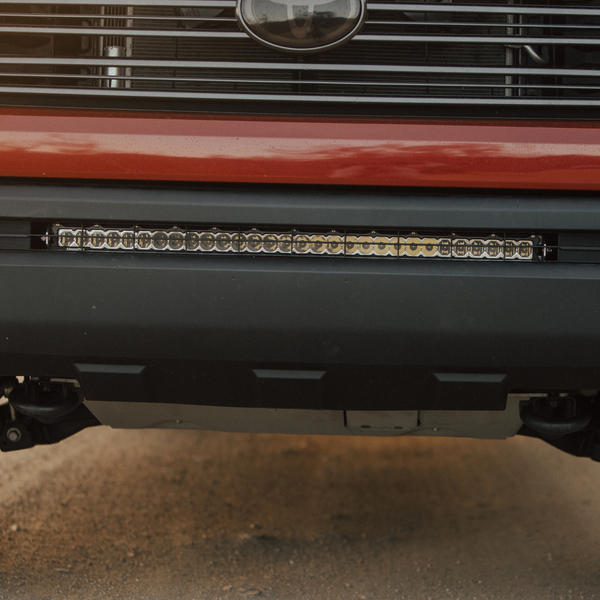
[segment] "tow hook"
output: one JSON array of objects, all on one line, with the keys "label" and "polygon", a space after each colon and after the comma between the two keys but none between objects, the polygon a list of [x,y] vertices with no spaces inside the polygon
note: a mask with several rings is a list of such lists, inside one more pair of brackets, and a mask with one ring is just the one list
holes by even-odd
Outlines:
[{"label": "tow hook", "polygon": [[97,419],[82,402],[82,397],[72,383],[48,380],[26,380],[23,384],[19,384],[16,378],[0,378],[0,397],[4,395],[9,399],[9,403],[0,403],[0,451],[5,452],[29,448],[39,445],[53,444],[65,439],[86,428],[101,425]]},{"label": "tow hook", "polygon": [[26,381],[25,383],[15,386],[8,396],[10,405],[19,413],[25,416],[34,418],[43,423],[49,424],[57,422],[63,417],[77,408],[82,401],[82,397],[77,392],[71,384],[59,383],[48,381]]},{"label": "tow hook", "polygon": [[548,439],[557,439],[580,431],[590,424],[592,417],[591,411],[588,404],[581,400],[568,396],[551,395],[541,398],[533,398],[527,403],[522,404],[520,414],[522,422],[528,427]]}]

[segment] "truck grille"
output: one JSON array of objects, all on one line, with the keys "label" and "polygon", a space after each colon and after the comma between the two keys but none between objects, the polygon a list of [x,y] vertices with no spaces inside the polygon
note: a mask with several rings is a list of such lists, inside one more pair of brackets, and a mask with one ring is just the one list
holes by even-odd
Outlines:
[{"label": "truck grille", "polygon": [[364,29],[346,45],[320,53],[295,56],[262,46],[241,31],[235,17],[234,0],[183,0],[167,3],[162,0],[114,0],[109,6],[83,0],[61,0],[59,4],[26,4],[9,1],[0,2],[0,100],[1,104],[81,105],[98,107],[161,108],[209,111],[226,109],[294,112],[302,105],[310,110],[342,114],[364,108],[365,112],[388,114],[403,107],[454,107],[464,111],[483,110],[489,114],[502,115],[502,110],[565,108],[575,116],[600,104],[600,0],[574,3],[543,1],[522,4],[515,0],[455,3],[451,0],[411,2],[401,0],[367,3],[368,14]]}]

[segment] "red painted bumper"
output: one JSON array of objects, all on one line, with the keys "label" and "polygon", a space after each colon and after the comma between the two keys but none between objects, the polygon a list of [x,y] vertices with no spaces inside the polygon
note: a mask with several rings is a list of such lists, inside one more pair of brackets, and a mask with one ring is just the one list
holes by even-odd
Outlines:
[{"label": "red painted bumper", "polygon": [[358,120],[335,120],[320,118],[208,117],[201,115],[176,115],[70,110],[0,109],[0,177],[30,177],[272,183],[561,189],[600,190],[600,124],[595,122],[444,121]]}]

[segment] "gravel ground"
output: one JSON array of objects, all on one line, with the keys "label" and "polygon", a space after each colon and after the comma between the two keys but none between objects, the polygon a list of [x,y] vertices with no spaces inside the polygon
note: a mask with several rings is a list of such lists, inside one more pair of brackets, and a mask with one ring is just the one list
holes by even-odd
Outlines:
[{"label": "gravel ground", "polygon": [[96,427],[54,446],[0,455],[0,599],[63,599],[234,600],[245,595],[284,600],[319,599],[518,599],[600,598],[600,464],[567,456],[538,441],[519,437],[504,442],[423,438],[349,438],[234,434],[170,431],[117,431]]}]

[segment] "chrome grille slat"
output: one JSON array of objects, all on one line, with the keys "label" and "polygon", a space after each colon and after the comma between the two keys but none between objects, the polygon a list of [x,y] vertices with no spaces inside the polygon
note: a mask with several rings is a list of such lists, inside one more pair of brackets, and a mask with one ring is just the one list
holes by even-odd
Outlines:
[{"label": "chrome grille slat", "polygon": [[[235,8],[236,4],[235,0],[175,0],[171,1],[159,0],[112,0],[108,3],[102,3],[97,0],[60,0],[57,2],[48,3],[54,6],[92,6],[127,7],[131,6],[154,7],[182,7],[205,8]],[[24,5],[23,0],[2,0],[1,5]]]},{"label": "chrome grille slat", "polygon": [[[361,96],[340,96],[287,94],[255,94],[241,93],[237,94],[217,93],[201,93],[181,92],[178,96],[191,100],[229,100],[242,99],[247,101],[294,102],[357,104],[365,103],[365,98]],[[44,95],[56,94],[111,97],[109,96],[123,97],[140,95],[137,90],[110,89],[99,89],[95,90],[87,89],[78,90],[68,89],[50,89],[44,88],[38,92]],[[555,106],[572,106],[576,107],[589,106],[600,107],[600,100],[583,101],[579,100],[552,100],[544,101],[537,99],[508,98],[505,103],[515,106],[533,105],[538,106],[548,105]],[[458,105],[488,105],[496,103],[496,99],[484,98],[461,98],[445,98],[446,103]],[[379,104],[408,104],[414,102],[414,98],[402,97],[383,98],[382,97],[369,98],[368,102]],[[172,92],[150,91],[143,95],[152,98],[172,98]],[[4,93],[22,93],[25,88],[7,87],[0,88]],[[431,97],[419,98],[419,102],[425,104],[438,104],[439,99]]]},{"label": "chrome grille slat", "polygon": [[[521,6],[517,4],[503,5],[495,5],[480,3],[469,5],[465,4],[413,3],[368,3],[369,11],[423,12],[440,13],[446,12],[457,13],[473,13],[482,12],[482,6],[486,13],[536,15],[587,16],[599,16],[596,9],[567,8]],[[235,0],[176,0],[167,2],[163,0],[113,0],[108,3],[101,3],[96,0],[61,0],[50,4],[57,6],[99,6],[122,7],[135,6],[162,7],[225,8],[235,8],[236,4]],[[23,0],[3,0],[0,5],[23,5]]]},{"label": "chrome grille slat", "polygon": [[[426,23],[421,21],[404,21],[400,22],[388,21],[377,21],[370,18],[369,25],[379,25],[403,27],[421,27],[425,24],[429,26],[433,26],[446,27],[450,26],[454,27],[459,26],[473,28],[488,28],[493,27],[507,29],[507,22],[484,22],[454,21],[450,22],[438,21],[427,21]],[[600,30],[600,25],[568,25],[552,24],[552,25],[538,24],[530,25],[521,23],[517,25],[519,29],[546,29],[561,30],[559,29],[575,30],[579,29],[586,30]],[[133,19],[138,21],[138,16]]]},{"label": "chrome grille slat", "polygon": [[[428,35],[357,35],[354,39],[358,41],[392,42],[419,43],[457,43],[482,44],[528,44],[532,45],[547,44],[547,38],[539,37],[517,36],[513,35],[507,36],[462,36]],[[552,40],[552,45],[581,45],[598,46],[599,42],[595,40],[576,38],[557,38]]]},{"label": "chrome grille slat", "polygon": [[247,39],[247,35],[239,31],[215,31],[165,30],[143,29],[103,27],[89,27],[71,28],[49,27],[4,27],[0,26],[0,34],[29,34],[40,35],[38,34],[51,35],[59,34],[66,35],[99,35],[109,36],[146,37],[150,34],[154,37],[181,37],[198,38],[202,37],[207,38]]},{"label": "chrome grille slat", "polygon": [[[131,20],[138,21],[156,21],[160,22],[177,21],[197,21],[201,20],[208,21],[214,20],[218,21],[225,20],[236,22],[236,18],[223,19],[218,17],[212,18],[202,17],[204,18],[196,17],[172,16],[160,15],[145,15],[133,14],[128,16]],[[8,17],[12,18],[16,17],[28,19],[37,19],[41,18],[46,19],[58,16],[60,20],[69,19],[82,19],[82,13],[74,13],[70,14],[64,13],[47,13],[41,12],[37,13],[31,12],[26,13],[6,12],[0,11],[0,17]],[[90,18],[99,20],[105,17],[101,15],[93,15],[89,14]]]},{"label": "chrome grille slat", "polygon": [[[341,85],[348,86],[364,86],[371,87],[375,86],[388,87],[411,87],[416,85],[426,88],[450,88],[457,87],[474,89],[478,88],[489,89],[490,87],[503,89],[508,88],[518,88],[518,84],[492,83],[452,83],[402,82],[378,81],[320,80],[314,79],[312,80],[303,80],[302,84],[317,84],[323,86]],[[285,80],[281,79],[234,79],[223,77],[194,77],[184,76],[172,77],[159,75],[153,76],[120,76],[98,75],[94,78],[103,79],[117,79],[142,82],[147,81],[189,82],[218,83],[245,83],[252,84],[265,83],[296,84],[297,80],[289,79]],[[25,74],[11,74],[12,77],[41,77],[45,79],[79,79],[81,75],[60,74],[62,75],[42,73],[38,74],[27,73]],[[579,85],[575,86],[577,90],[600,91],[600,85],[594,86]],[[556,89],[556,85],[538,84],[532,87],[543,89]]]},{"label": "chrome grille slat", "polygon": [[484,12],[480,9],[485,5],[485,14],[525,15],[581,16],[598,16],[598,11],[594,9],[566,8],[556,8],[545,6],[536,7],[528,6],[522,6],[518,4],[502,5],[495,5],[479,3],[471,5],[430,3],[428,4],[400,3],[392,4],[368,3],[369,11],[421,12],[426,13],[473,13]]},{"label": "chrome grille slat", "polygon": [[10,104],[12,98],[53,98],[54,103],[77,98],[96,99],[98,107],[111,107],[111,98],[135,101],[134,107],[152,107],[152,99],[176,101],[193,100],[200,111],[207,101],[244,104],[264,102],[266,112],[277,103],[339,104],[341,115],[347,107],[372,105],[467,106],[597,107],[600,102],[600,0],[588,0],[576,7],[557,0],[536,0],[538,4],[518,4],[519,0],[419,2],[368,2],[368,16],[364,29],[344,46],[305,57],[271,50],[250,39],[237,25],[234,0],[118,0],[106,5],[90,0],[62,0],[58,3],[27,5],[20,0],[0,1],[0,103]]},{"label": "chrome grille slat", "polygon": [[[331,64],[322,63],[314,64],[297,64],[292,67],[286,63],[247,63],[239,62],[150,60],[144,61],[125,58],[120,60],[120,65],[132,67],[219,69],[266,70],[289,70],[310,72],[315,71],[371,72],[390,73],[410,73],[449,74],[458,73],[486,75],[510,75],[515,73],[514,69],[506,68],[497,68],[463,67],[452,69],[443,67],[415,66],[361,65]],[[49,59],[25,57],[14,59],[14,63],[0,56],[0,65],[7,64],[48,65],[56,64],[68,66],[114,66],[114,61],[107,59]],[[520,70],[520,75],[530,75],[592,77],[600,77],[600,73],[587,70],[529,68]]]},{"label": "chrome grille slat", "polygon": [[[236,23],[236,18],[221,18],[217,17],[213,18],[204,17],[162,16],[150,16],[128,15],[128,20],[146,22],[150,21],[165,22],[173,21],[174,22],[183,22],[187,21],[192,22],[200,21],[229,22]],[[20,17],[18,18],[35,19],[43,18],[46,19],[49,17],[48,13],[24,13],[0,12],[0,18],[6,17],[11,18]],[[69,19],[76,19],[81,20],[82,14],[66,14],[60,13],[60,20]],[[99,19],[103,17],[96,16],[91,17]],[[20,27],[18,31],[23,31]],[[385,20],[383,23],[388,24]]]},{"label": "chrome grille slat", "polygon": [[[63,28],[59,27],[0,27],[0,34],[38,34],[51,35],[55,34],[70,35],[94,35],[140,37],[148,37],[150,32],[153,37],[202,38],[217,39],[221,38],[230,39],[247,39],[247,35],[243,32],[221,31],[209,31],[171,30],[98,27]],[[458,36],[436,35],[358,35],[353,40],[358,41],[421,43],[456,43],[485,44],[515,44],[513,43],[536,45],[547,43],[547,38],[523,36]],[[576,38],[557,38],[552,41],[552,45],[575,45],[600,46],[600,42],[594,39]]]}]

